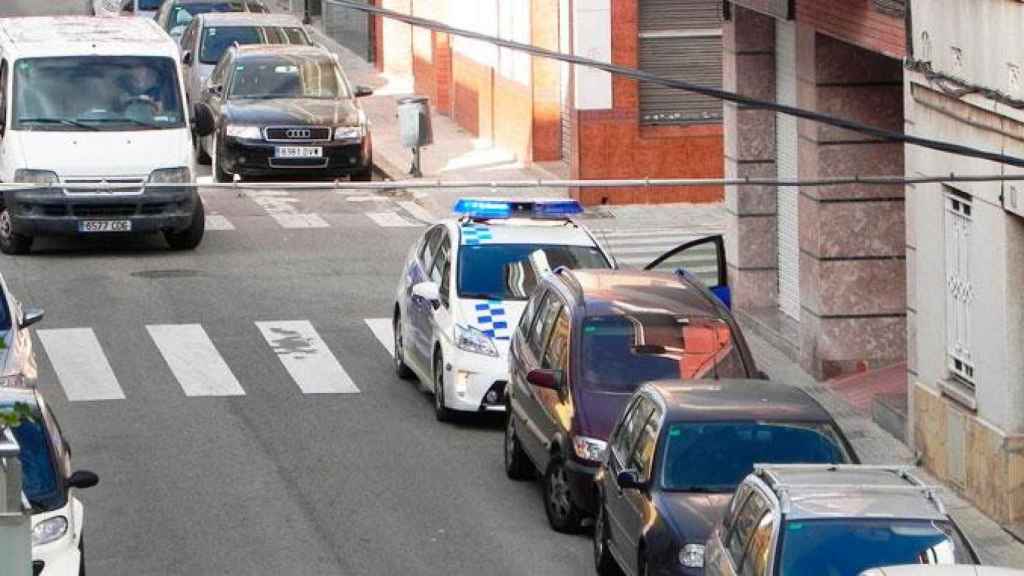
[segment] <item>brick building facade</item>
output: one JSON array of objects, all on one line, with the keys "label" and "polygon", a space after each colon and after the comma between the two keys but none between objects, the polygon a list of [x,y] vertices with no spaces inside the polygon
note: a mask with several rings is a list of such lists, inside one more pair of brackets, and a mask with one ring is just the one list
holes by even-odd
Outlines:
[{"label": "brick building facade", "polygon": [[[726,188],[730,226],[728,256],[738,309],[758,328],[777,339],[813,376],[824,378],[903,360],[906,349],[906,290],[903,187],[848,185],[816,188],[771,187]],[[904,18],[886,8],[893,3],[868,0],[732,0],[724,33],[724,86],[739,93],[811,109],[901,132],[903,125],[903,57],[905,50]],[[903,174],[903,146],[788,116],[727,104],[725,111],[726,175],[811,179],[821,177]]]},{"label": "brick building facade", "polygon": [[[414,76],[416,92],[429,96],[436,111],[452,118],[470,134],[512,153],[522,162],[561,162],[564,175],[582,179],[636,178],[713,178],[723,176],[721,116],[652,121],[642,117],[641,88],[637,82],[504,49],[378,18],[374,19],[377,65],[385,73]],[[672,30],[644,34],[640,14],[648,2],[657,17],[661,0],[374,0],[379,6],[496,36],[631,67],[640,66],[641,44],[645,36],[672,36]],[[721,186],[694,188],[583,189],[577,192],[584,203],[647,203],[677,201],[717,201],[723,197]],[[705,13],[720,14],[721,4],[718,0],[706,0]],[[720,62],[707,62],[705,68],[714,70],[712,82],[720,81]],[[681,70],[676,77],[691,77],[683,54],[678,54]],[[721,37],[720,17],[707,37]],[[687,26],[686,18],[667,25],[682,30]],[[689,78],[703,83],[703,76]]]}]

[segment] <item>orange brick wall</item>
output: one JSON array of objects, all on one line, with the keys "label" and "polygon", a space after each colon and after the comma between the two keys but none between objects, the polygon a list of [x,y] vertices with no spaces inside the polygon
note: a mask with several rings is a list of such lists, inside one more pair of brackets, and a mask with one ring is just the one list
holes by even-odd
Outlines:
[{"label": "orange brick wall", "polygon": [[510,151],[520,160],[527,161],[531,160],[532,112],[532,96],[530,87],[504,77],[499,74],[494,74],[494,119],[493,124],[495,144],[502,149]]},{"label": "orange brick wall", "polygon": [[[551,59],[533,58],[532,63],[532,160],[536,162],[562,160],[561,140],[560,63]],[[533,0],[531,15],[531,33],[533,46],[559,51],[559,0]]]},{"label": "orange brick wall", "polygon": [[[724,176],[723,127],[721,123],[677,126],[640,126],[639,121],[639,89],[636,81],[613,76],[613,109],[609,111],[579,111],[578,116],[577,157],[572,174],[584,179],[643,178],[720,178]],[[579,199],[586,204],[611,203],[711,202],[723,200],[725,190],[719,186],[694,188],[625,188],[579,189]],[[637,0],[612,0],[612,60],[616,64],[632,67],[638,66],[638,27]]]},{"label": "orange brick wall", "polygon": [[452,56],[453,86],[453,118],[464,129],[478,138],[493,139],[493,99],[494,69],[483,65],[454,52]]},{"label": "orange brick wall", "polygon": [[906,53],[905,23],[903,19],[881,13],[871,5],[871,0],[797,0],[796,5],[797,20],[813,27],[823,33],[874,52],[878,52],[894,58],[903,58]]}]

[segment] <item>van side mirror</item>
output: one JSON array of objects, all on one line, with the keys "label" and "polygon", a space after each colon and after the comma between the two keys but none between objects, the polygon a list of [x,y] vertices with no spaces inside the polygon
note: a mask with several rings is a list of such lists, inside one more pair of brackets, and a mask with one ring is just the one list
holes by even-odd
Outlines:
[{"label": "van side mirror", "polygon": [[214,132],[215,128],[215,123],[212,111],[205,103],[196,103],[193,108],[192,123],[193,129],[198,136],[203,137],[208,136]]},{"label": "van side mirror", "polygon": [[187,66],[191,66],[193,59],[191,51],[187,50],[183,52],[181,60],[183,65]]}]

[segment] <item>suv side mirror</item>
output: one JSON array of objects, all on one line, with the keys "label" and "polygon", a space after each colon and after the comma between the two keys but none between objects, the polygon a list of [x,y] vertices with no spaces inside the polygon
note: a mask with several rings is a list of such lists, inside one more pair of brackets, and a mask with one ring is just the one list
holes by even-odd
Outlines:
[{"label": "suv side mirror", "polygon": [[360,85],[355,87],[354,92],[355,97],[357,98],[369,96],[373,94],[373,89],[369,87]]},{"label": "suv side mirror", "polygon": [[215,129],[215,123],[212,111],[209,106],[204,103],[196,103],[193,108],[193,114],[192,119],[193,129],[198,136],[205,137],[213,133]]},{"label": "suv side mirror", "polygon": [[639,480],[639,475],[637,471],[632,469],[627,469],[619,472],[616,477],[617,484],[620,490],[631,489],[641,489],[645,488],[645,484]]},{"label": "suv side mirror", "polygon": [[440,295],[439,286],[435,283],[431,281],[425,281],[417,284],[412,287],[412,295],[430,302],[435,309],[440,305]]},{"label": "suv side mirror", "polygon": [[27,308],[25,311],[19,325],[20,328],[26,328],[42,320],[44,316],[44,310],[37,308]]},{"label": "suv side mirror", "polygon": [[90,471],[84,470],[80,470],[73,473],[66,481],[67,486],[73,488],[84,489],[92,487],[97,485],[99,481],[99,476]]},{"label": "suv side mirror", "polygon": [[192,52],[187,50],[183,52],[181,60],[183,65],[190,66],[193,61]]},{"label": "suv side mirror", "polygon": [[526,378],[527,382],[537,387],[560,391],[563,386],[563,374],[561,370],[541,369],[534,369],[529,371]]}]

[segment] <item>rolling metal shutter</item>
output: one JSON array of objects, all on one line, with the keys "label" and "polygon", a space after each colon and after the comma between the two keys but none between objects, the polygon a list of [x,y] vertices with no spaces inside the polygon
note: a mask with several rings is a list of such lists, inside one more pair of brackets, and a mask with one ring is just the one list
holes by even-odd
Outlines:
[{"label": "rolling metal shutter", "polygon": [[[777,214],[779,293],[779,306],[783,313],[796,320],[800,319],[799,221],[798,217],[799,189],[794,187],[777,187]],[[776,57],[777,103],[793,106],[797,104],[796,53],[795,24],[776,20]],[[799,177],[798,162],[798,125],[795,117],[777,113],[776,126],[777,170],[779,179],[795,179]]]},{"label": "rolling metal shutter", "polygon": [[[721,3],[714,0],[640,0],[639,7],[639,68],[657,75],[717,88],[722,85]],[[722,118],[722,105],[721,100],[641,82],[639,88],[641,124],[670,124],[694,122],[719,122]]]}]

